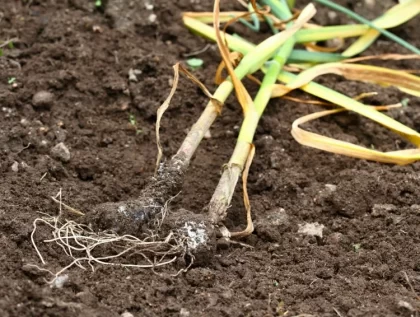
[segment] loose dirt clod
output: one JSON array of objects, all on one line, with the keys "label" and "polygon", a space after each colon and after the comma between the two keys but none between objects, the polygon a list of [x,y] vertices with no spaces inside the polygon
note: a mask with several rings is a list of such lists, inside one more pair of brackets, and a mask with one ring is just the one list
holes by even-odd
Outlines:
[{"label": "loose dirt clod", "polygon": [[315,236],[321,238],[323,237],[323,233],[324,225],[323,225],[316,222],[314,223],[306,223],[302,225],[300,223],[299,226],[298,233],[301,233],[310,236]]},{"label": "loose dirt clod", "polygon": [[51,155],[55,158],[60,160],[64,162],[69,162],[71,158],[71,156],[70,152],[68,148],[64,143],[60,142],[51,149]]}]

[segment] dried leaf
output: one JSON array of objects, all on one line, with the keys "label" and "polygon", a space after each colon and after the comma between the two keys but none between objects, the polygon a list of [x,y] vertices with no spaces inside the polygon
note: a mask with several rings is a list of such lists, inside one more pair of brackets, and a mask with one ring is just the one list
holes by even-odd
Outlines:
[{"label": "dried leaf", "polygon": [[220,13],[220,0],[214,0],[214,15],[213,17],[216,39],[217,44],[224,63],[229,74],[233,84],[235,88],[235,92],[238,100],[242,107],[245,116],[249,111],[254,110],[254,105],[252,99],[240,80],[239,80],[234,71],[233,66],[229,58],[230,54],[229,50],[226,43],[222,38],[220,30],[220,21],[219,17]]},{"label": "dried leaf", "polygon": [[336,46],[332,47],[326,47],[320,46],[315,43],[306,43],[304,44],[306,48],[310,51],[323,52],[335,52],[341,49],[344,45],[344,43],[345,43],[343,38],[337,38],[338,42],[338,43]]},{"label": "dried leaf", "polygon": [[250,144],[250,149],[246,163],[242,174],[243,190],[243,194],[244,204],[246,211],[247,227],[244,231],[238,232],[233,232],[232,231],[231,236],[237,238],[241,238],[246,236],[252,233],[253,229],[254,229],[252,220],[251,211],[251,206],[247,189],[247,183],[250,167],[252,163],[255,153],[255,146],[252,144]]},{"label": "dried leaf", "polygon": [[160,140],[160,124],[162,117],[164,113],[168,108],[170,104],[172,98],[176,91],[178,85],[179,77],[180,72],[187,76],[191,81],[198,85],[205,95],[212,101],[216,108],[220,110],[222,106],[222,103],[213,97],[213,96],[208,90],[203,83],[202,83],[191,73],[184,67],[179,63],[178,63],[173,66],[174,74],[172,87],[170,92],[167,98],[157,110],[156,128],[156,135],[157,147],[158,151],[155,169],[155,175],[156,175],[163,155],[162,146]]},{"label": "dried leaf", "polygon": [[[347,110],[345,109],[337,109],[331,110],[323,111],[307,115],[294,121],[292,125],[292,135],[300,144],[341,155],[380,162],[404,165],[420,160],[420,149],[398,150],[400,151],[383,152],[352,144],[348,142],[342,141],[327,137],[311,132],[303,130],[298,126],[300,125],[325,116],[338,113]],[[398,105],[375,107],[378,110],[385,110],[394,107],[398,107],[402,104],[396,104]]]},{"label": "dried leaf", "polygon": [[379,55],[365,56],[348,59],[342,60],[341,63],[351,63],[369,60],[395,60],[416,59],[420,59],[420,55],[416,54],[381,54]]},{"label": "dried leaf", "polygon": [[[217,68],[215,76],[215,81],[214,79],[215,84],[219,85],[225,80],[222,76],[222,73],[226,66],[224,61],[221,61]],[[236,67],[239,63],[243,56],[241,53],[237,52],[232,52],[229,54],[229,58],[232,64]]]},{"label": "dried leaf", "polygon": [[384,86],[394,86],[405,92],[415,96],[420,97],[420,77],[401,71],[375,66],[344,63],[329,63],[315,66],[299,74],[296,79],[285,87],[279,87],[278,92],[274,88],[273,95],[275,97],[277,93],[282,94],[288,89],[292,90],[303,86],[311,81],[318,76],[326,74],[335,74],[343,76],[348,79],[361,81],[372,82]]}]

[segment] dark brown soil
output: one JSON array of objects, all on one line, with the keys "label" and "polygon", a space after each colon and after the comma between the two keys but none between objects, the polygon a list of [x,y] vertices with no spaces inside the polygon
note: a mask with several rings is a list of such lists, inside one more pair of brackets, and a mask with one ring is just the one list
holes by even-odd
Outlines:
[{"label": "dark brown soil", "polygon": [[[0,184],[0,316],[118,316],[126,312],[139,316],[294,316],[300,314],[320,316],[418,316],[420,307],[420,163],[402,167],[374,163],[333,155],[301,146],[289,135],[292,120],[319,109],[314,106],[277,100],[272,101],[258,129],[255,142],[257,152],[249,178],[249,190],[256,230],[245,242],[255,248],[251,249],[235,245],[222,249],[208,262],[176,277],[170,277],[177,269],[171,266],[156,271],[97,266],[95,272],[72,268],[68,271],[69,281],[60,289],[50,287],[44,280],[47,276],[27,264],[41,264],[30,242],[32,223],[39,213],[57,214],[58,206],[49,199],[61,189],[64,202],[87,213],[97,204],[137,198],[153,172],[156,153],[154,126],[156,109],[169,93],[173,63],[187,59],[182,55],[205,47],[206,41],[189,33],[183,26],[180,17],[182,11],[210,11],[211,1],[155,0],[153,10],[146,10],[143,1],[107,0],[105,10],[95,10],[94,0],[74,0],[24,1],[0,0],[0,41],[16,38],[13,49],[5,48],[0,61],[0,169],[2,180]],[[232,97],[211,131],[211,138],[203,141],[187,173],[182,192],[171,206],[202,213],[217,183],[220,169],[231,153],[241,120],[240,109]],[[407,144],[376,125],[355,115],[343,114],[318,121],[307,128],[328,135],[384,150],[406,148]],[[206,103],[206,97],[190,82],[183,80],[162,123],[165,154],[171,156]],[[375,105],[400,102],[406,95],[395,89],[346,81],[339,77],[325,76],[318,81],[351,96],[375,90],[380,94],[367,100]],[[391,116],[416,129],[420,129],[420,100],[410,96],[409,107],[390,111]],[[205,67],[194,72],[209,88],[214,88],[212,79],[220,57],[213,46],[202,55]],[[40,250],[48,260],[46,268],[56,271],[71,262],[63,251],[39,242]],[[365,1],[340,1],[369,18],[377,16],[394,2],[381,0],[373,9],[366,8]],[[392,31],[419,47],[418,27],[420,23],[418,18]],[[244,212],[239,191],[234,199],[227,226],[241,228],[244,224]],[[404,49],[381,37],[365,54],[406,53]],[[315,222],[324,225],[323,238],[315,238],[298,233],[299,225]],[[324,25],[350,22],[340,14],[331,21],[327,10],[318,5],[317,22]],[[402,69],[419,69],[419,62],[376,63]],[[52,148],[62,141],[69,150],[71,158],[59,158]],[[53,93],[42,101],[32,98],[39,90]],[[141,70],[135,83],[128,80],[129,69]],[[233,1],[224,5],[224,9],[236,8]],[[156,15],[156,22],[149,21],[151,13]],[[15,85],[7,82],[16,77]],[[38,240],[48,236],[40,234]]]}]

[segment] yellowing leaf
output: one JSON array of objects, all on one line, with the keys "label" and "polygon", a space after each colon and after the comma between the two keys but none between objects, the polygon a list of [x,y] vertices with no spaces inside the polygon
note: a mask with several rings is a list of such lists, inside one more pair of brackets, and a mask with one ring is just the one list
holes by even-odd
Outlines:
[{"label": "yellowing leaf", "polygon": [[[348,79],[375,83],[384,86],[394,86],[405,92],[415,96],[420,97],[420,77],[401,71],[375,66],[354,64],[342,63],[328,63],[326,64],[318,65],[304,71],[291,83],[287,85],[287,88],[291,90],[302,86],[319,76],[326,74],[335,74],[343,76]],[[274,90],[273,97],[276,94]]]},{"label": "yellowing leaf", "polygon": [[250,111],[255,109],[252,99],[242,83],[238,78],[235,73],[232,64],[230,60],[230,53],[228,48],[225,42],[222,38],[220,30],[220,19],[219,17],[220,13],[220,9],[219,5],[221,0],[215,0],[214,2],[213,21],[215,30],[216,40],[217,44],[225,66],[229,74],[233,84],[235,88],[235,92],[239,102],[243,109],[245,115]]},{"label": "yellowing leaf", "polygon": [[420,59],[420,55],[416,54],[380,54],[378,55],[374,55],[357,57],[343,60],[340,62],[345,63],[351,63],[369,60],[397,60],[416,59]]},{"label": "yellowing leaf", "polygon": [[[204,23],[212,23],[213,21],[213,12],[183,12],[183,17],[193,18],[194,19]],[[220,22],[227,22],[234,18],[237,18],[242,17],[247,20],[251,20],[251,18],[246,15],[250,12],[246,11],[230,11],[226,12],[220,12],[219,16]],[[262,17],[258,16],[259,20],[263,21]]]},{"label": "yellowing leaf", "polygon": [[[303,124],[321,117],[344,111],[346,109],[337,109],[333,110],[323,111],[307,115],[298,119],[293,122],[291,132],[296,141],[303,145],[338,154],[356,158],[370,160],[379,162],[396,164],[401,165],[405,165],[420,160],[420,149],[398,150],[400,151],[383,152],[367,148],[343,141],[334,139],[301,129],[299,125]],[[382,111],[385,107],[376,107]]]},{"label": "yellowing leaf", "polygon": [[[398,4],[386,12],[380,17],[373,22],[373,24],[379,27],[384,28],[389,28],[397,26],[406,22],[414,17],[420,13],[420,1],[416,0],[409,0],[402,3]],[[357,40],[348,48],[341,54],[344,56],[353,56],[358,54],[363,51],[368,47],[378,38],[381,33],[374,29],[370,29]]]},{"label": "yellowing leaf", "polygon": [[420,147],[420,134],[414,130],[408,127],[386,115],[377,111],[373,108],[367,107],[361,103],[333,90],[326,87],[310,81],[311,79],[305,78],[304,72],[297,76],[283,71],[278,77],[281,81],[289,83],[285,86],[283,85],[276,85],[273,89],[273,96],[279,97],[287,93],[292,89],[299,88],[311,94],[319,97],[330,102],[360,114],[388,128],[397,133],[415,145]]}]

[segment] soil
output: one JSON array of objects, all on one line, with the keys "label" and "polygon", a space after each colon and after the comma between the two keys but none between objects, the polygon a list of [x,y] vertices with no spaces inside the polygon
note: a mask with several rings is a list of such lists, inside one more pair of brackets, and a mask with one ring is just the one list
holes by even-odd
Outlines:
[{"label": "soil", "polygon": [[[0,62],[0,169],[2,180],[0,184],[0,316],[127,316],[204,316],[402,316],[418,316],[420,309],[420,163],[403,166],[393,166],[338,156],[301,146],[290,136],[291,121],[320,108],[306,104],[273,100],[262,120],[255,139],[256,155],[250,173],[248,187],[255,225],[255,232],[243,241],[253,248],[233,244],[218,249],[215,256],[175,277],[176,265],[155,270],[98,266],[94,272],[76,267],[67,270],[69,279],[62,288],[52,288],[44,279],[49,276],[29,265],[41,265],[30,239],[34,219],[42,213],[56,215],[59,207],[50,198],[61,190],[63,202],[87,214],[97,204],[137,198],[153,173],[156,155],[154,127],[157,108],[168,95],[171,85],[173,63],[186,60],[185,55],[203,48],[208,42],[186,30],[181,21],[181,11],[211,11],[211,1],[153,1],[153,10],[147,10],[143,1],[113,0],[103,1],[104,8],[96,9],[94,0],[0,1],[0,41],[15,38],[13,48],[5,47]],[[230,157],[241,120],[240,108],[232,96],[211,131],[211,138],[205,139],[196,154],[186,175],[182,191],[171,204],[171,210],[184,209],[203,214],[217,183],[221,167]],[[353,114],[344,113],[306,125],[309,130],[383,150],[409,148],[407,143],[373,123]],[[172,156],[207,101],[197,87],[184,78],[161,125],[166,158]],[[372,104],[393,104],[408,96],[395,89],[348,81],[336,76],[323,76],[318,82],[353,96],[373,90],[379,93],[365,101]],[[40,226],[37,238],[40,251],[48,259],[45,268],[56,271],[72,261],[62,250],[43,243],[48,228]],[[213,45],[199,56],[205,64],[194,73],[210,88],[214,89],[213,78],[220,56]],[[409,107],[388,111],[389,115],[415,129],[420,130],[420,100],[410,96]],[[343,1],[337,1],[371,19],[397,2],[383,1],[370,9],[366,1]],[[239,189],[233,200],[226,223],[229,228],[243,229],[245,216]],[[416,18],[392,31],[419,48],[418,27],[420,20]],[[382,36],[364,55],[407,52]],[[319,12],[315,21],[322,25],[350,23],[346,16],[328,14],[329,10],[317,5]],[[419,69],[420,63],[411,60],[375,63],[401,69]],[[300,232],[304,224],[323,224],[322,237],[306,235]],[[223,9],[239,9],[238,3],[225,1]],[[128,81],[129,69],[136,70],[137,81]],[[309,98],[299,91],[293,96]],[[297,1],[300,8],[308,1]],[[256,38],[249,30],[246,36]],[[251,84],[251,93],[257,88]]]}]

